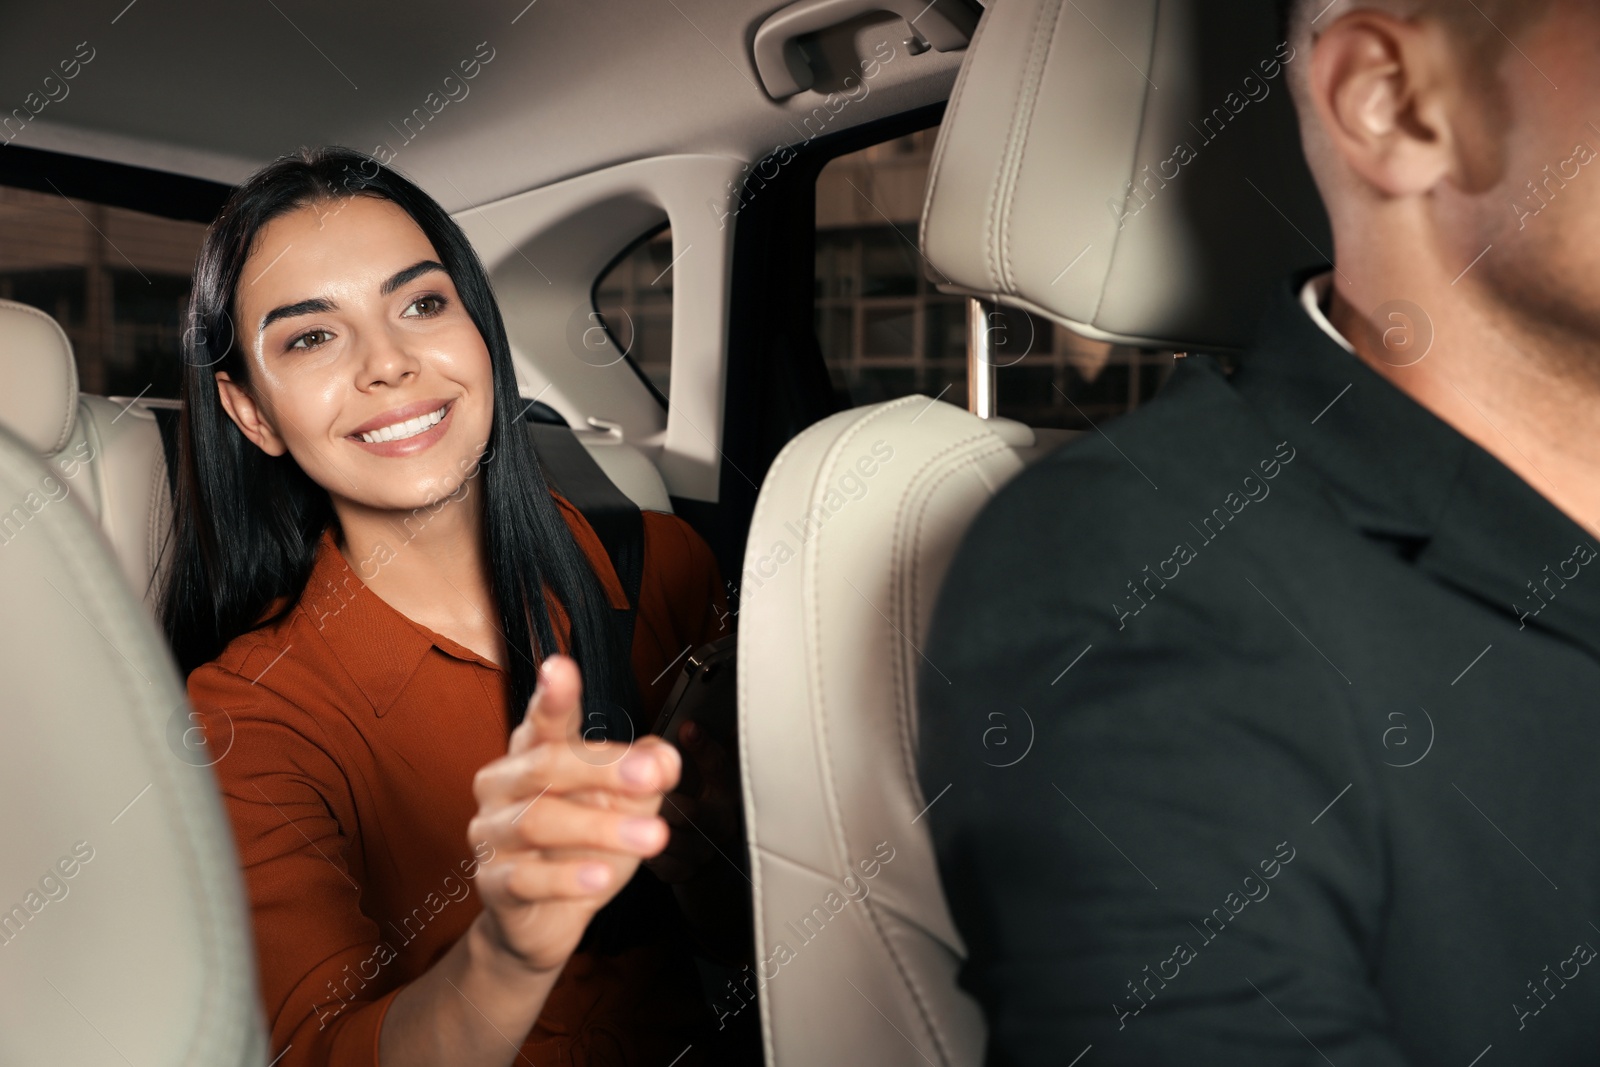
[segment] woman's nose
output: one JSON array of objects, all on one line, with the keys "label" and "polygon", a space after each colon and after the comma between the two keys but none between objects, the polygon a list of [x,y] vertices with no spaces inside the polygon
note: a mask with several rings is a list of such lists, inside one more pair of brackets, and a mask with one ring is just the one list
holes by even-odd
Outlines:
[{"label": "woman's nose", "polygon": [[416,374],[419,368],[419,361],[400,344],[388,337],[382,337],[365,342],[359,350],[360,368],[360,385],[365,389],[377,385],[397,385]]}]

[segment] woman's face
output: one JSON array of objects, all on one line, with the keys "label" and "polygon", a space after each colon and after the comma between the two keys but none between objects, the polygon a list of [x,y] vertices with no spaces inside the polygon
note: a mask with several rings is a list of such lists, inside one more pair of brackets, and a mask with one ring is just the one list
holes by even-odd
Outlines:
[{"label": "woman's face", "polygon": [[387,200],[358,196],[310,205],[275,219],[261,230],[242,272],[234,305],[236,332],[248,369],[248,383],[216,375],[222,401],[231,418],[252,442],[273,456],[287,452],[335,501],[380,511],[407,511],[434,504],[456,493],[475,469],[489,437],[493,410],[493,381],[489,352],[429,240],[403,210]]}]

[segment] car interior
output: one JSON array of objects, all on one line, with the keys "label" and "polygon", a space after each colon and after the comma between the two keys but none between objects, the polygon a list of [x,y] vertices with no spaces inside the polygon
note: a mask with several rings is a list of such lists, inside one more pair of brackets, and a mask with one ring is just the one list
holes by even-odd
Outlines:
[{"label": "car interior", "polygon": [[[0,571],[7,743],[0,747],[0,911],[0,1063],[268,1064],[273,1058],[255,999],[246,900],[210,768],[227,739],[196,744],[181,681],[151,613],[171,519],[177,364],[192,255],[232,185],[300,144],[346,143],[397,167],[453,212],[489,270],[552,479],[638,509],[678,513],[712,545],[737,616],[739,752],[757,960],[745,976],[706,993],[718,1014],[759,1013],[764,1063],[967,1064],[983,1061],[984,1019],[955,978],[965,951],[941,891],[916,770],[918,650],[955,547],[980,507],[1029,462],[1149,399],[1188,351],[1237,352],[1264,292],[1288,271],[1329,259],[1328,227],[1300,154],[1288,89],[1265,72],[1280,53],[1272,0],[840,0],[543,3],[444,12],[407,4],[371,11],[288,2],[222,11],[181,4],[42,8],[0,44],[6,138],[0,157]],[[79,73],[36,111],[33,72],[76,55]],[[458,97],[438,93],[445,72],[471,70]],[[1266,95],[1240,95],[1251,73]]]}]

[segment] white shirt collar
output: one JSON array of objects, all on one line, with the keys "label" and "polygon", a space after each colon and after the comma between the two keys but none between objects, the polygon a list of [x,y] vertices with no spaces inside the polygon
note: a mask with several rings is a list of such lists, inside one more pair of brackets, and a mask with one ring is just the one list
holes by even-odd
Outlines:
[{"label": "white shirt collar", "polygon": [[1324,310],[1333,277],[1332,272],[1328,271],[1309,279],[1303,286],[1300,292],[1300,301],[1313,322],[1346,351],[1352,355],[1356,352],[1353,346],[1331,323]]}]

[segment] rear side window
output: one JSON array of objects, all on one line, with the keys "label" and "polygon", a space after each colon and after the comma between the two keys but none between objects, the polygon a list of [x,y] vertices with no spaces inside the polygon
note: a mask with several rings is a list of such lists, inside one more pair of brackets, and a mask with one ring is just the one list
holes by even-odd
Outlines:
[{"label": "rear side window", "polygon": [[[936,126],[834,158],[819,173],[816,190],[815,317],[817,335],[839,403],[856,407],[918,392],[964,408],[967,401],[967,299],[938,292],[927,279],[917,241],[923,194],[937,132]],[[1132,409],[1153,396],[1172,368],[1172,354],[1088,340],[1042,318],[1014,309],[999,309],[988,322],[998,379],[999,414],[1033,426],[1084,429]]]},{"label": "rear side window", "polygon": [[596,315],[613,343],[664,400],[670,396],[670,371],[672,348],[673,268],[672,235],[668,227],[645,234],[617,258],[595,283],[592,300]]},{"label": "rear side window", "polygon": [[0,297],[39,308],[57,319],[72,343],[83,393],[175,399],[179,385],[179,350],[192,270],[206,227],[201,223],[175,220],[52,193],[0,186]]}]

